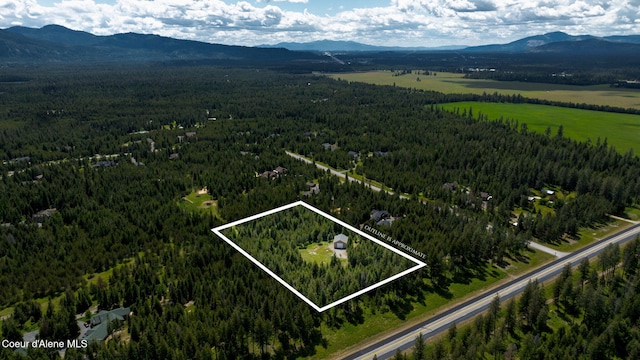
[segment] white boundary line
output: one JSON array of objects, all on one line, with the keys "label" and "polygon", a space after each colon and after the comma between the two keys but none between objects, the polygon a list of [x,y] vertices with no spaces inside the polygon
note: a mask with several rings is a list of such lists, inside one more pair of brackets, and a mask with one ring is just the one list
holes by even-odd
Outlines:
[{"label": "white boundary line", "polygon": [[[332,216],[325,213],[302,201],[299,201],[283,206],[261,213],[227,224],[211,229],[217,235],[268,274],[316,310],[322,312],[352,299],[376,288],[386,284],[401,277],[426,266],[427,264],[414,258],[360,230]],[[417,265],[402,272],[350,295],[322,307],[318,306],[253,257],[240,247],[220,232],[222,230],[269,215],[288,209],[292,208],[297,206],[302,206],[328,219],[345,227],[359,235],[376,243],[388,249],[417,264]]]}]

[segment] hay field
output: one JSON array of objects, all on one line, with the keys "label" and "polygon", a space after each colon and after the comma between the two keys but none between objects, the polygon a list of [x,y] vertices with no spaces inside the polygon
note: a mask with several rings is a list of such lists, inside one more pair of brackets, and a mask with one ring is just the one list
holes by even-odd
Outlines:
[{"label": "hay field", "polygon": [[488,116],[489,120],[506,119],[518,120],[519,124],[526,123],[529,130],[544,133],[547,127],[551,128],[551,136],[555,136],[560,125],[563,125],[563,136],[580,141],[590,140],[595,144],[598,138],[602,140],[607,139],[608,144],[614,146],[620,153],[625,153],[632,148],[635,155],[640,153],[640,115],[624,114],[549,106],[544,105],[499,103],[467,102],[440,104],[443,109],[451,111],[458,109],[460,113],[471,108],[475,118],[481,113]]},{"label": "hay field", "polygon": [[607,85],[580,86],[517,82],[506,82],[490,80],[464,79],[463,74],[438,72],[433,76],[410,74],[395,77],[391,71],[374,71],[367,72],[331,74],[330,78],[346,80],[352,82],[361,82],[382,85],[394,85],[402,87],[430,90],[446,93],[466,93],[481,94],[485,92],[491,94],[495,92],[512,95],[519,94],[525,97],[565,102],[582,103],[640,109],[640,89],[624,89],[612,88]]}]

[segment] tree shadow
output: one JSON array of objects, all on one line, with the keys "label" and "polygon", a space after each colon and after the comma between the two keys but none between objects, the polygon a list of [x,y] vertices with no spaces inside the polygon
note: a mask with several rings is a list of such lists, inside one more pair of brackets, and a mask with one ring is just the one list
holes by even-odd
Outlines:
[{"label": "tree shadow", "polygon": [[433,287],[433,291],[440,296],[446,299],[450,299],[454,296],[453,295],[448,288],[449,287],[435,286],[437,287]]},{"label": "tree shadow", "polygon": [[283,358],[291,359],[308,358],[316,354],[315,346],[319,345],[323,347],[323,348],[327,348],[329,343],[322,335],[321,331],[316,328],[310,330],[309,337],[309,343],[303,346],[293,350],[287,353],[280,353],[281,357],[276,356],[276,358]]},{"label": "tree shadow", "polygon": [[413,305],[412,305],[410,300],[406,299],[401,300],[403,301],[396,301],[391,307],[390,305],[390,310],[401,320],[405,320],[407,315],[414,309]]},{"label": "tree shadow", "polygon": [[343,312],[346,320],[350,323],[354,325],[358,325],[364,323],[365,318],[364,317],[364,312],[361,307],[358,303],[353,311],[348,310],[348,308],[345,308]]}]

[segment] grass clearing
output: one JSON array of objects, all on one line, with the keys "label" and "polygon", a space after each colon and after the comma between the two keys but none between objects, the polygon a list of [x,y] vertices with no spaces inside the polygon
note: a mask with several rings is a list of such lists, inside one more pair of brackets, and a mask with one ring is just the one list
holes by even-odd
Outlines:
[{"label": "grass clearing", "polygon": [[[304,249],[300,249],[300,253],[303,259],[307,262],[311,262],[319,264],[330,264],[334,253],[330,248],[331,244],[330,242],[323,242],[321,243],[317,243],[311,244]],[[337,259],[346,262],[346,259],[342,258]]]},{"label": "grass clearing", "polygon": [[[387,312],[365,310],[365,321],[361,324],[344,323],[339,330],[332,329],[323,324],[321,330],[327,342],[327,347],[316,346],[316,352],[310,359],[342,358],[355,348],[361,346],[361,342],[370,342],[383,338],[392,332],[398,332],[400,328],[409,327],[477,294],[525,272],[553,259],[553,256],[539,251],[530,250],[526,252],[520,260],[507,259],[509,266],[505,269],[497,268],[488,263],[470,279],[465,282],[453,283],[449,286],[449,292],[430,292],[425,295],[424,301],[414,301],[410,304],[414,308],[401,319],[391,311]],[[425,287],[432,287],[429,282],[425,280]]]},{"label": "grass clearing", "polygon": [[640,208],[636,207],[638,206],[634,206],[632,207],[628,207],[625,209],[625,213],[628,218],[633,221],[640,221]]},{"label": "grass clearing", "polygon": [[489,120],[506,119],[518,120],[520,124],[526,123],[529,130],[544,134],[547,128],[551,128],[551,136],[555,136],[559,128],[562,124],[564,136],[579,141],[590,141],[595,144],[599,138],[603,141],[607,139],[608,144],[614,146],[619,152],[624,153],[631,149],[636,153],[640,153],[640,115],[623,114],[531,104],[489,103],[475,102],[460,102],[456,103],[441,104],[442,109],[454,112],[457,108],[461,113],[471,108],[475,117],[481,114],[488,116]]},{"label": "grass clearing", "polygon": [[178,205],[182,208],[192,212],[202,212],[209,213],[220,219],[219,214],[217,200],[214,200],[212,196],[208,193],[206,188],[202,189],[193,191],[189,194],[182,198]]},{"label": "grass clearing", "polygon": [[344,80],[352,82],[361,82],[379,85],[386,85],[442,92],[448,94],[456,93],[491,94],[496,92],[506,95],[520,94],[525,97],[556,101],[640,109],[640,91],[633,89],[612,88],[607,84],[587,86],[565,85],[539,83],[515,82],[475,79],[465,79],[463,74],[455,73],[437,72],[435,76],[411,74],[399,76],[393,76],[393,71],[377,71],[350,73],[330,74],[331,78]]},{"label": "grass clearing", "polygon": [[602,224],[588,228],[581,228],[578,234],[579,240],[575,241],[566,241],[566,240],[559,244],[553,244],[543,243],[541,244],[562,252],[572,252],[584,247],[594,242],[602,239],[612,234],[623,230],[633,225],[632,223],[622,220],[614,219],[606,224]]}]

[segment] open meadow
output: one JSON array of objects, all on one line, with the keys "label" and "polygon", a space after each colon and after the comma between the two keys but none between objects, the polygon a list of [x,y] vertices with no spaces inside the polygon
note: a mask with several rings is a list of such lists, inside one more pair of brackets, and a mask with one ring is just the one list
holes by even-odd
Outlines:
[{"label": "open meadow", "polygon": [[619,152],[625,153],[632,148],[635,154],[640,153],[640,115],[624,114],[567,108],[543,105],[529,104],[494,103],[472,102],[458,102],[440,105],[444,110],[453,111],[458,109],[460,113],[468,112],[471,108],[475,117],[481,114],[488,116],[489,120],[506,119],[518,120],[520,124],[526,123],[529,130],[544,133],[549,126],[551,130],[551,136],[555,135],[561,124],[563,128],[563,136],[580,141],[590,140],[594,145],[599,137],[603,141],[607,139],[608,144],[614,146]]},{"label": "open meadow", "polygon": [[464,74],[454,73],[436,72],[435,75],[409,74],[398,76],[394,76],[392,71],[372,71],[370,72],[344,73],[329,75],[335,79],[340,79],[352,82],[361,82],[382,85],[386,85],[436,91],[448,94],[459,93],[483,94],[485,92],[489,94],[496,92],[507,95],[520,94],[525,97],[554,101],[591,104],[598,105],[640,109],[640,89],[630,89],[612,88],[607,84],[588,86],[562,85],[538,83],[512,82],[490,80],[468,79],[463,78]]}]

